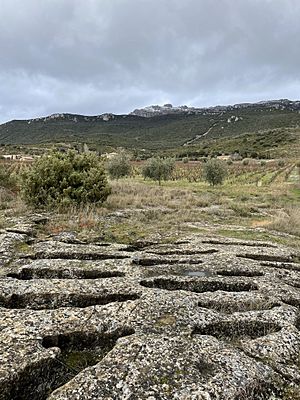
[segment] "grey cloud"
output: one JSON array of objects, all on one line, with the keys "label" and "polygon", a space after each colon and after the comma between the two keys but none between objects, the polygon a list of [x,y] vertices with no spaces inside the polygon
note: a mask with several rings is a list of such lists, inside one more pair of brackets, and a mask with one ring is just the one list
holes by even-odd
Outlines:
[{"label": "grey cloud", "polygon": [[297,98],[300,86],[299,64],[300,60],[300,24],[300,1],[294,0],[77,0],[0,0],[0,52],[0,121],[16,118],[27,118],[57,112],[71,112],[91,114],[106,112],[127,112],[136,107],[155,103],[170,102],[174,104],[211,105],[282,97]]}]

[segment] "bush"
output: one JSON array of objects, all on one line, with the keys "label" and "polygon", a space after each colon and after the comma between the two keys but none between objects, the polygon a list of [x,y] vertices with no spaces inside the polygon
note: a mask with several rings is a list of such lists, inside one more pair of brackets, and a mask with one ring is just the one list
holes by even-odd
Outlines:
[{"label": "bush", "polygon": [[15,191],[17,190],[17,178],[15,174],[10,172],[9,167],[8,169],[6,165],[0,165],[0,188],[3,188]]},{"label": "bush", "polygon": [[50,208],[67,207],[73,205],[80,205],[88,203],[101,203],[106,200],[110,192],[103,166],[96,155],[92,154],[78,154],[74,151],[70,151],[66,153],[59,153],[55,152],[48,156],[44,156],[37,160],[32,167],[23,175],[22,192],[24,199],[27,203],[36,207],[45,207]]},{"label": "bush", "polygon": [[146,162],[142,170],[142,174],[144,178],[150,178],[150,179],[158,181],[160,186],[162,180],[166,180],[170,179],[171,176],[175,166],[175,161],[171,158],[167,158],[153,157]]},{"label": "bush", "polygon": [[283,160],[279,160],[278,163],[278,167],[283,167],[285,165],[285,161]]},{"label": "bush", "polygon": [[204,178],[209,184],[214,186],[222,184],[227,175],[227,170],[224,162],[220,160],[216,159],[211,159],[204,164],[203,172]]},{"label": "bush", "polygon": [[122,177],[128,176],[132,173],[132,168],[130,162],[130,158],[128,154],[123,151],[116,155],[108,161],[106,167],[109,174],[112,179],[118,179]]},{"label": "bush", "polygon": [[243,159],[242,164],[245,166],[249,165],[249,160],[247,159]]}]

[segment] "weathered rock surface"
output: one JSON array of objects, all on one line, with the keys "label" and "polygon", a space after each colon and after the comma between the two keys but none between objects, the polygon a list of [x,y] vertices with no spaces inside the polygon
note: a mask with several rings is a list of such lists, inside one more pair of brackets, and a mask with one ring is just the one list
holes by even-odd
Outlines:
[{"label": "weathered rock surface", "polygon": [[25,227],[1,232],[0,240],[0,400],[19,400],[170,399],[221,399],[225,400],[262,399],[298,399],[300,380],[300,254],[293,249],[267,243],[234,241],[196,236],[172,245],[148,244],[137,247],[103,243],[88,244],[78,240],[74,234],[62,234],[45,241],[34,239],[34,220]]}]

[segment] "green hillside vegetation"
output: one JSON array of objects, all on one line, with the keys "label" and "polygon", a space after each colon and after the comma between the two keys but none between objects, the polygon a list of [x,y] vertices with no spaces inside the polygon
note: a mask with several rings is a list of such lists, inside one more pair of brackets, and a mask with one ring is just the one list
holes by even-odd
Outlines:
[{"label": "green hillside vegetation", "polygon": [[210,125],[210,120],[205,116],[184,116],[162,116],[150,118],[146,118],[134,116],[115,116],[115,118],[109,121],[104,121],[100,119],[92,121],[87,121],[77,116],[78,122],[72,120],[56,119],[45,122],[42,120],[33,122],[29,124],[28,121],[14,121],[0,126],[0,143],[7,144],[26,144],[72,142],[82,142],[93,143],[99,146],[120,146],[128,148],[141,148],[152,149],[167,148],[181,145],[186,140],[192,137],[203,130],[207,130]]},{"label": "green hillside vegetation", "polygon": [[275,129],[267,130],[260,133],[254,133],[244,134],[233,137],[227,137],[215,139],[206,139],[202,140],[197,144],[170,150],[165,152],[165,154],[175,154],[179,158],[187,157],[191,160],[209,156],[228,155],[238,154],[243,158],[262,158],[295,157],[299,157],[300,151],[300,129],[281,129]]},{"label": "green hillside vegetation", "polygon": [[[220,117],[222,123],[217,124],[211,131],[209,136],[217,138],[224,136],[235,136],[242,133],[252,133],[254,132],[258,133],[262,131],[288,127],[299,128],[300,124],[300,115],[298,112],[287,110],[274,110],[259,108],[253,109],[239,110],[232,112],[233,111],[228,112]],[[236,122],[224,123],[224,119],[226,121],[233,115],[243,119]]]},{"label": "green hillside vegetation", "polygon": [[[166,150],[182,147],[185,143],[198,135],[202,135],[210,129],[209,133],[193,142],[192,144],[181,149],[187,154],[186,148],[201,154],[201,148],[206,154],[205,149],[223,153],[235,151],[236,147],[255,152],[265,151],[269,148],[288,145],[299,140],[300,115],[297,111],[272,109],[258,106],[247,109],[232,110],[217,114],[182,114],[157,116],[149,118],[140,117],[132,115],[117,115],[108,121],[95,117],[88,117],[66,114],[64,118],[43,119],[28,121],[13,121],[0,125],[0,144],[21,145],[45,145],[62,143],[66,144],[81,143],[87,143],[90,148],[100,151],[121,147],[132,149],[144,149],[149,151]],[[228,122],[229,117],[239,117],[238,121]],[[208,139],[224,139],[218,143]],[[240,139],[236,139],[240,135],[244,136]],[[194,147],[201,144],[200,148]]]}]

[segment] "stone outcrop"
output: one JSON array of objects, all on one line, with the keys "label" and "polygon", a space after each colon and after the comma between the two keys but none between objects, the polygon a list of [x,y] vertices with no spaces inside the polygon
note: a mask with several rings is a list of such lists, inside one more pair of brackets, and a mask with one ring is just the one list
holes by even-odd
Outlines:
[{"label": "stone outcrop", "polygon": [[41,241],[34,236],[36,222],[32,221],[25,226],[12,227],[0,234],[0,400],[17,400],[174,399],[221,399],[225,400],[298,399],[300,380],[300,253],[292,249],[268,243],[246,241],[242,242],[197,236],[189,237],[184,241],[168,245],[146,243],[142,245],[130,246],[95,242],[91,244],[78,240],[75,235],[64,234]]},{"label": "stone outcrop", "polygon": [[[135,109],[130,115],[148,118],[165,115],[176,115],[183,114],[187,115],[192,114],[211,115],[245,109],[253,109],[255,108],[265,110],[286,110],[299,112],[300,106],[300,101],[291,101],[287,99],[281,99],[279,100],[262,101],[257,103],[244,103],[232,105],[217,106],[200,108],[199,107],[177,106],[175,107],[170,104],[166,104],[162,106],[158,105],[152,105],[139,109]],[[237,122],[244,118],[233,115],[227,121],[228,123]]]}]

